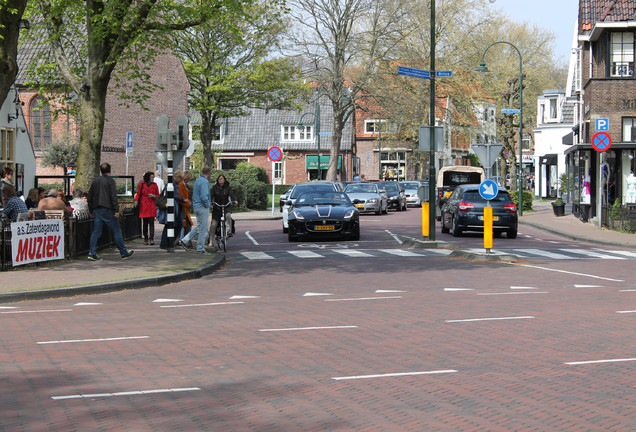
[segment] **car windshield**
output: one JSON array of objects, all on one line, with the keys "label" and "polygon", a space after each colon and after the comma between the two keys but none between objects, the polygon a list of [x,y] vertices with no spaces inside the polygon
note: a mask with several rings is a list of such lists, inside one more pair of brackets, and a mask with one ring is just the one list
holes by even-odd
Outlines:
[{"label": "car windshield", "polygon": [[395,184],[386,184],[382,187],[388,192],[398,192],[398,186]]},{"label": "car windshield", "polygon": [[420,185],[419,183],[415,182],[402,182],[401,184],[404,189],[418,189]]},{"label": "car windshield", "polygon": [[323,205],[342,206],[351,206],[351,202],[344,192],[317,192],[313,191],[300,194],[296,200],[295,207]]},{"label": "car windshield", "polygon": [[[464,201],[476,203],[474,202],[487,202],[479,193],[479,191],[468,191],[464,193],[462,200]],[[512,202],[508,192],[504,191],[499,191],[497,196],[489,201],[494,202]]]},{"label": "car windshield", "polygon": [[325,192],[336,191],[335,187],[331,184],[318,183],[316,184],[311,184],[307,184],[297,185],[291,193],[290,198],[295,199],[302,193],[315,191],[318,192]]},{"label": "car windshield", "polygon": [[351,184],[346,187],[345,192],[350,193],[377,193],[377,186],[372,184]]}]

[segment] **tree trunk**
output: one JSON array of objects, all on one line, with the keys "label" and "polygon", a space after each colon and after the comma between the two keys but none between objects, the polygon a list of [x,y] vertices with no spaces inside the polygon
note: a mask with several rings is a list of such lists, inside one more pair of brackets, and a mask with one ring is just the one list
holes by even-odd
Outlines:
[{"label": "tree trunk", "polygon": [[200,113],[202,120],[200,139],[201,139],[203,154],[203,167],[207,166],[212,167],[214,162],[212,153],[211,148],[211,142],[213,137],[213,133],[214,119],[207,110]]},{"label": "tree trunk", "polygon": [[[26,4],[26,0],[6,0],[6,2],[0,2],[0,106],[4,101],[11,87],[14,83],[18,72],[18,66],[16,61],[19,32],[19,23],[22,18]],[[17,13],[8,13],[9,9],[15,10]]]},{"label": "tree trunk", "polygon": [[76,185],[86,191],[90,188],[92,180],[100,176],[101,152],[101,145],[105,120],[105,106],[107,90],[105,86],[93,85],[87,91],[82,93],[80,100],[80,113],[81,117],[80,128],[80,142],[78,154],[77,165]]}]

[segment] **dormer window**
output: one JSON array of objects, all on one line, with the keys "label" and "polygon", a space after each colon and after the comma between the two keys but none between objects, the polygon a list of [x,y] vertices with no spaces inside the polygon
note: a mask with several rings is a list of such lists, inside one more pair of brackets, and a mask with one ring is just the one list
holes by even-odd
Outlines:
[{"label": "dormer window", "polygon": [[611,38],[610,57],[610,77],[633,77],[634,61],[634,33],[630,32],[612,32],[610,38]]}]

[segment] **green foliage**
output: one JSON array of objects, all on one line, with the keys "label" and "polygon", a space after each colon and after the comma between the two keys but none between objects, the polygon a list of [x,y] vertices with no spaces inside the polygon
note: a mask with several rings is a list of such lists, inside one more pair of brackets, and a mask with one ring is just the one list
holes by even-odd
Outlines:
[{"label": "green foliage", "polygon": [[559,194],[560,195],[567,193],[567,184],[568,180],[567,173],[562,173],[559,178],[558,188]]},{"label": "green foliage", "polygon": [[610,211],[610,218],[615,221],[623,220],[625,212],[624,209],[621,205],[620,200],[617,198],[613,204]]},{"label": "green foliage", "polygon": [[[522,191],[523,199],[523,205],[522,209],[524,212],[532,210],[533,195],[531,191],[525,190]],[[512,201],[518,205],[519,207],[518,190],[509,191]]]},{"label": "green foliage", "polygon": [[65,137],[55,140],[45,148],[42,160],[42,165],[44,166],[65,167],[74,165],[76,163],[79,149],[79,143],[73,138],[66,136]]},{"label": "green foliage", "polygon": [[468,156],[471,162],[471,165],[474,166],[478,167],[481,166],[479,159],[477,155],[473,153],[470,153]]},{"label": "green foliage", "polygon": [[211,177],[211,184],[215,182],[219,174],[224,174],[238,197],[239,202],[239,206],[251,209],[265,209],[268,205],[267,201],[268,193],[267,175],[264,169],[248,162],[240,162],[235,170],[225,171],[213,171]]}]

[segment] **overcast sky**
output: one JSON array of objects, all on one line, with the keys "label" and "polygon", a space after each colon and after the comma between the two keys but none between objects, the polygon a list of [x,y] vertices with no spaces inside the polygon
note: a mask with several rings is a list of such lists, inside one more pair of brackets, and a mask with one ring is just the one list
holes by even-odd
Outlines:
[{"label": "overcast sky", "polygon": [[549,30],[555,34],[557,38],[555,45],[555,56],[564,59],[569,55],[572,44],[573,33],[578,16],[578,0],[495,0],[491,6],[502,11],[515,21],[522,22],[526,22]]}]

